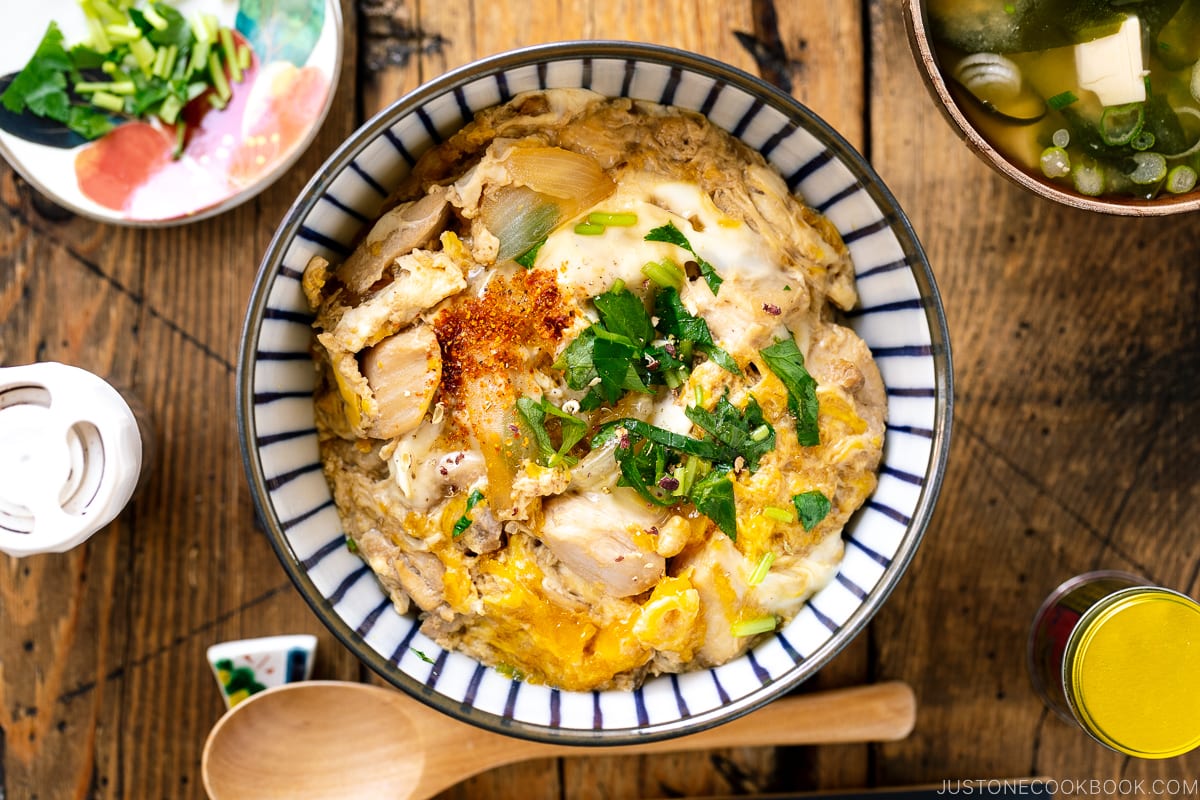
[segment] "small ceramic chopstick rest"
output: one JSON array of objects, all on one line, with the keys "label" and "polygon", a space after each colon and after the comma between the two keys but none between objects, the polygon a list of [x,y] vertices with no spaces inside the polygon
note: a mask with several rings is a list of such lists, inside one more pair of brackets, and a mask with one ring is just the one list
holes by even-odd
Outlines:
[{"label": "small ceramic chopstick rest", "polygon": [[265,637],[219,643],[208,648],[207,657],[227,707],[231,708],[251,695],[269,688],[307,679],[311,676],[317,641],[314,635],[298,634]]}]

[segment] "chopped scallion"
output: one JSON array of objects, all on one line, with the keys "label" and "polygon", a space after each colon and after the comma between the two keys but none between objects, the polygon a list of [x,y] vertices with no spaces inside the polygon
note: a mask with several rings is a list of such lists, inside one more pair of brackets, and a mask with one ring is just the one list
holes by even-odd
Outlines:
[{"label": "chopped scallion", "polygon": [[1095,162],[1085,164],[1077,164],[1072,167],[1072,177],[1076,191],[1085,196],[1097,196],[1103,193],[1105,180],[1103,170]]},{"label": "chopped scallion", "polygon": [[1124,145],[1130,143],[1141,131],[1145,121],[1145,108],[1143,103],[1132,103],[1124,105],[1108,107],[1103,110],[1100,121],[1099,130],[1101,137],[1105,144],[1116,146]]},{"label": "chopped scallion", "polygon": [[133,41],[129,42],[129,49],[136,62],[144,74],[149,75],[155,59],[156,53],[154,46],[145,38],[140,38]]},{"label": "chopped scallion", "polygon": [[747,581],[749,585],[754,586],[762,583],[769,571],[775,559],[775,554],[768,550],[760,559],[755,569]]},{"label": "chopped scallion", "polygon": [[148,3],[142,10],[143,16],[147,23],[151,25],[155,30],[162,31],[167,29],[169,23],[156,11],[152,3]]},{"label": "chopped scallion", "polygon": [[1054,110],[1060,110],[1078,101],[1078,97],[1073,92],[1068,90],[1051,97],[1046,101],[1048,106]]},{"label": "chopped scallion", "polygon": [[120,43],[131,43],[142,38],[142,32],[136,25],[128,24],[110,24],[105,26],[105,32],[111,42]]},{"label": "chopped scallion", "polygon": [[1045,149],[1042,153],[1040,159],[1040,166],[1043,174],[1048,178],[1058,178],[1068,176],[1071,171],[1071,165],[1069,155],[1063,147],[1053,146]]},{"label": "chopped scallion", "polygon": [[224,62],[227,66],[229,70],[230,76],[235,83],[240,83],[242,80],[242,73],[240,65],[238,61],[231,30],[226,27],[222,27],[218,33],[224,56]]},{"label": "chopped scallion", "polygon": [[1130,144],[1133,149],[1139,151],[1145,151],[1151,149],[1154,145],[1156,141],[1155,135],[1150,131],[1143,129],[1134,137]]},{"label": "chopped scallion", "polygon": [[778,619],[773,615],[766,615],[761,617],[739,620],[732,625],[731,632],[734,637],[741,638],[774,631],[778,624]]},{"label": "chopped scallion", "polygon": [[132,94],[135,90],[135,85],[130,81],[123,81],[115,82],[80,82],[74,85],[74,90],[80,94],[89,94],[97,92],[106,92],[117,95],[127,95]]},{"label": "chopped scallion", "polygon": [[599,235],[603,234],[605,230],[605,226],[600,224],[596,224],[589,222],[580,222],[574,226],[574,233],[581,235]]},{"label": "chopped scallion", "polygon": [[208,58],[209,72],[213,85],[217,95],[224,104],[231,97],[231,90],[224,70],[216,53],[210,52]]},{"label": "chopped scallion", "polygon": [[1179,165],[1170,170],[1167,176],[1166,185],[1167,191],[1177,195],[1192,191],[1197,183],[1197,171],[1188,165]]},{"label": "chopped scallion", "polygon": [[792,513],[786,509],[773,506],[766,506],[762,512],[763,516],[778,522],[785,523],[791,523],[795,520]]},{"label": "chopped scallion", "polygon": [[1138,152],[1133,155],[1133,159],[1136,166],[1129,176],[1133,182],[1142,185],[1154,184],[1163,180],[1167,174],[1167,165],[1165,157],[1158,153]]},{"label": "chopped scallion", "polygon": [[635,225],[638,219],[636,213],[620,212],[615,213],[605,212],[592,212],[588,214],[587,222],[603,226],[628,227]]},{"label": "chopped scallion", "polygon": [[97,91],[91,95],[91,102],[98,107],[116,113],[121,113],[124,109],[124,99],[117,95],[104,91]]},{"label": "chopped scallion", "polygon": [[169,95],[162,103],[157,114],[162,120],[168,124],[174,124],[177,120],[180,112],[183,106],[182,102],[176,95]]},{"label": "chopped scallion", "polygon": [[665,259],[660,262],[647,262],[642,269],[642,273],[657,285],[661,287],[672,287],[677,290],[681,289],[686,277],[682,270],[669,259]]}]

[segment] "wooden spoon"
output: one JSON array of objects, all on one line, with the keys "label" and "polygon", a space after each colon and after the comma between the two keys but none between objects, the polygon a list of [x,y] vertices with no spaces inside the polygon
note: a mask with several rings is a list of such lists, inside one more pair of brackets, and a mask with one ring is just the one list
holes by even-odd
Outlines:
[{"label": "wooden spoon", "polygon": [[911,687],[899,681],[783,698],[736,720],[694,734],[642,744],[594,747],[546,744],[492,733],[455,720],[396,691],[367,684],[330,681],[309,681],[283,685],[250,697],[225,714],[211,730],[202,755],[203,782],[212,800],[256,800],[370,797],[385,800],[425,800],[469,777],[494,767],[534,758],[602,754],[635,754],[730,747],[813,744],[896,740],[907,736],[915,722],[915,702]]}]

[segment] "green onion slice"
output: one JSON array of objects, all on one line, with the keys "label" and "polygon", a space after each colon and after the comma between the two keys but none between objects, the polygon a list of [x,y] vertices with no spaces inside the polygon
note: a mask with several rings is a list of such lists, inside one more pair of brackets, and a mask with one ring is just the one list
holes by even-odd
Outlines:
[{"label": "green onion slice", "polygon": [[1116,146],[1128,144],[1140,133],[1145,122],[1145,108],[1143,103],[1132,103],[1124,105],[1105,108],[1102,114],[1099,127],[1100,136],[1106,144]]},{"label": "green onion slice", "polygon": [[734,637],[742,638],[775,630],[778,624],[778,619],[772,614],[759,617],[740,620],[734,623],[731,628],[731,632]]},{"label": "green onion slice", "polygon": [[776,557],[774,553],[768,550],[760,559],[754,571],[748,579],[748,584],[752,586],[758,585],[762,583],[769,571]]},{"label": "green onion slice", "polygon": [[587,218],[587,222],[594,224],[603,226],[622,227],[629,227],[635,225],[639,219],[635,213],[623,212],[590,212]]}]

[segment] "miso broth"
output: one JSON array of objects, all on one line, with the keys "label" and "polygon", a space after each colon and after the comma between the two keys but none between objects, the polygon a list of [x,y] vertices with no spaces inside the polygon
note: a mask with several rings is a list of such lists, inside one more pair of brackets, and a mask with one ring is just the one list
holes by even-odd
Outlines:
[{"label": "miso broth", "polygon": [[1196,190],[1200,153],[1200,0],[929,0],[929,17],[941,67],[964,112],[998,150],[1029,172],[1086,196],[1115,195],[1152,199],[1163,194],[1182,194]]}]

